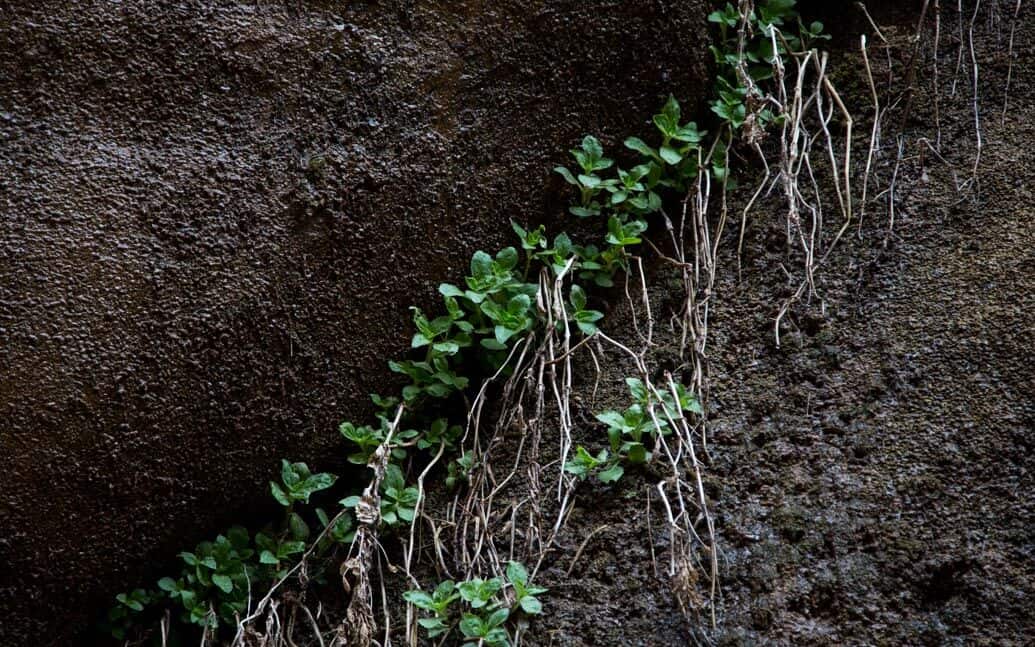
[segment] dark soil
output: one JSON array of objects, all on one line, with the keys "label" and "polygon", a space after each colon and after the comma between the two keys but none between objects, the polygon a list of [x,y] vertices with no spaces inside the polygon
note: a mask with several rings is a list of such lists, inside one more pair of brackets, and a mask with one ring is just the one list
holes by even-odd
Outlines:
[{"label": "dark soil", "polygon": [[[545,574],[554,589],[537,644],[592,645],[674,645],[698,639],[726,645],[1027,645],[1035,643],[1035,365],[1035,215],[1032,190],[1035,64],[1029,49],[1017,45],[1008,111],[1002,121],[1010,11],[985,7],[976,24],[983,147],[977,187],[955,188],[970,175],[975,153],[975,133],[967,66],[962,67],[956,98],[949,96],[957,55],[956,12],[942,9],[939,120],[935,120],[930,40],[925,40],[911,115],[890,114],[871,197],[888,188],[895,160],[895,138],[904,117],[906,147],[894,191],[896,222],[886,248],[890,196],[873,197],[860,235],[844,240],[822,272],[818,299],[794,307],[782,327],[782,346],[774,344],[773,322],[780,303],[795,289],[778,266],[787,263],[781,202],[760,203],[748,230],[742,282],[736,281],[735,258],[728,254],[713,307],[709,348],[711,444],[707,489],[719,533],[721,576],[718,627],[702,617],[681,630],[670,621],[677,610],[665,577],[654,576],[652,554],[664,557],[667,541],[656,506],[647,524],[646,493],[661,475],[630,474],[615,488],[586,484],[561,544],[558,568]],[[858,114],[871,104],[856,37],[845,37],[832,56],[835,80]],[[898,94],[910,60],[916,15],[876,14],[890,43]],[[631,368],[607,357],[595,411],[626,398],[620,379]],[[617,309],[607,327],[613,336],[635,340],[627,309]],[[653,280],[656,312],[682,298],[664,291],[667,272],[661,267]],[[862,121],[855,183],[860,186],[873,109]],[[595,528],[607,526],[590,540],[570,580],[562,577],[575,550]],[[1029,11],[1017,28],[1017,44],[1035,39],[1035,20]],[[919,137],[936,142],[940,125],[943,165],[927,149],[921,166]],[[887,60],[881,48],[870,52],[883,92]],[[652,358],[660,369],[680,365],[672,346]],[[588,420],[581,438],[600,447],[603,430]],[[735,231],[725,248],[735,250]]]},{"label": "dark soil", "polygon": [[343,467],[335,429],[341,420],[370,414],[366,394],[386,386],[385,360],[407,348],[409,304],[428,300],[436,283],[458,276],[476,247],[496,248],[510,233],[508,222],[561,211],[567,193],[549,171],[585,131],[602,133],[608,146],[637,128],[673,88],[683,99],[701,97],[706,29],[704,2],[368,2],[188,0],[177,2],[42,1],[0,3],[0,447],[5,477],[0,502],[0,645],[58,643],[93,619],[118,590],[149,582],[177,551],[249,515],[281,457]]},{"label": "dark soil", "polygon": [[[1007,69],[1008,3],[984,3],[976,29],[983,147],[977,182],[958,192],[953,178],[968,179],[976,150],[965,56],[955,98],[949,94],[957,60],[956,13],[943,7],[938,122],[933,101],[929,21],[911,109],[888,117],[862,234],[845,237],[819,276],[817,299],[793,307],[775,345],[772,325],[780,303],[797,285],[786,280],[783,211],[776,197],[757,206],[746,236],[742,280],[736,280],[736,228],[728,232],[710,325],[708,414],[711,426],[706,488],[717,526],[721,574],[716,628],[703,616],[686,623],[665,573],[668,540],[652,489],[663,476],[655,466],[630,471],[617,485],[581,484],[573,511],[541,569],[545,611],[521,641],[528,645],[681,645],[696,641],[733,645],[1025,645],[1035,643],[1035,506],[1032,451],[1035,444],[1035,216],[1030,179],[1035,168],[1035,61],[1025,44],[1035,41],[1035,15],[1025,13],[1017,33],[1010,108],[1000,125]],[[363,9],[347,20],[353,74],[369,74],[379,127],[348,120],[309,132],[334,102],[329,71],[277,87],[285,72],[263,76],[273,89],[250,97],[269,110],[304,91],[282,114],[277,146],[327,158],[327,173],[311,176],[279,158],[251,158],[255,168],[294,178],[291,208],[280,211],[249,202],[255,226],[235,232],[238,275],[177,256],[179,298],[202,299],[192,285],[215,277],[272,276],[238,297],[237,319],[211,300],[215,329],[195,328],[196,316],[172,318],[203,340],[226,333],[224,360],[200,372],[184,363],[183,374],[202,381],[214,369],[228,386],[249,375],[265,376],[220,403],[241,402],[237,416],[195,402],[198,391],[174,390],[143,411],[176,414],[133,431],[146,465],[122,465],[123,436],[98,442],[114,393],[99,391],[71,414],[57,397],[54,414],[34,400],[65,382],[30,367],[30,346],[4,348],[16,388],[3,387],[15,457],[16,489],[1,505],[10,565],[2,573],[0,607],[18,622],[0,624],[0,643],[30,644],[86,617],[64,607],[92,595],[139,584],[142,560],[166,558],[184,545],[183,526],[209,531],[229,521],[280,454],[309,458],[357,400],[340,394],[378,387],[381,374],[362,374],[407,337],[403,306],[378,302],[390,293],[406,304],[434,279],[455,275],[472,245],[492,246],[506,215],[560,213],[563,190],[542,191],[543,171],[564,147],[555,141],[601,131],[610,144],[650,114],[656,94],[682,81],[661,71],[687,69],[683,34],[657,52],[636,40],[615,37],[635,16],[607,22],[588,55],[563,11],[473,8],[468,13],[438,9],[431,13]],[[853,13],[837,23],[831,74],[856,115],[855,187],[860,187],[872,111],[856,37],[867,23]],[[605,350],[600,376],[585,356],[574,400],[578,442],[600,445],[603,434],[592,413],[626,405],[627,361]],[[260,31],[307,71],[316,8],[299,15],[262,5],[227,15]],[[402,225],[395,251],[464,223],[465,237],[448,245],[448,260],[384,252],[371,263],[360,247],[340,248],[358,226],[385,237],[384,217]],[[24,296],[36,270],[21,272],[14,252],[59,225],[73,245],[77,220],[68,214],[51,222],[15,212],[17,226],[3,229],[5,290]],[[683,297],[667,265],[650,269],[658,345],[650,358],[657,368],[680,371],[678,339],[666,322]],[[901,92],[911,54],[915,15],[884,1],[870,6],[890,43],[894,94]],[[54,448],[32,440],[58,428],[66,448],[98,461],[89,487],[62,479]],[[21,155],[39,141],[66,143],[89,121],[67,104],[62,123],[27,138],[27,124],[4,127]],[[174,468],[167,492],[142,476],[135,491],[106,494],[109,476]],[[624,296],[611,294],[606,329],[616,339],[637,339]],[[16,340],[31,333],[47,302],[40,296],[26,301],[3,333]],[[22,202],[49,190],[7,159],[4,186]],[[447,78],[436,100],[406,63],[424,62],[424,47],[441,56],[426,59]],[[906,147],[896,180],[894,233],[887,235],[889,187],[900,123]],[[436,147],[398,132],[427,133],[432,113],[454,130]],[[528,42],[508,28],[508,15],[542,27],[551,40]],[[370,153],[357,168],[336,132],[360,133]],[[230,18],[220,33],[210,20],[178,38],[239,38]],[[601,54],[620,41],[640,67],[626,74]],[[172,430],[181,430],[189,459],[214,466],[204,475],[169,451]],[[586,63],[548,76],[523,72],[556,64],[551,47]],[[531,84],[488,100],[497,75]],[[118,349],[127,331],[99,318],[100,335]],[[97,371],[104,390],[110,365],[99,356],[67,379]],[[871,61],[885,93],[885,56],[871,35]],[[340,323],[342,311],[380,326],[374,335]],[[77,294],[70,253],[57,254],[69,294]],[[497,109],[511,110],[515,135],[495,133]],[[747,171],[731,206],[733,214],[754,186]],[[27,482],[41,482],[33,516],[26,515]],[[542,461],[553,485],[557,468],[546,437]],[[939,146],[945,165],[920,150],[920,136]],[[136,303],[142,318],[160,301],[152,291]],[[426,147],[419,163],[410,161],[404,140]],[[245,122],[230,140],[257,143]],[[658,8],[641,28],[675,18]],[[398,41],[418,49],[386,52],[379,43]],[[5,31],[4,51],[29,50]],[[470,102],[481,128],[463,130]],[[269,332],[241,338],[261,317]],[[153,11],[138,18],[154,26],[169,18]],[[478,50],[470,75],[457,61]],[[471,159],[489,179],[472,183]],[[405,77],[378,85],[385,68]],[[111,556],[100,552],[134,528]],[[168,155],[155,129],[153,155]],[[582,103],[591,90],[606,111]],[[225,190],[219,178],[191,185]],[[463,48],[439,40],[460,32]],[[114,245],[119,237],[97,237],[91,245]],[[397,102],[410,89],[417,108]],[[64,533],[73,505],[76,533]],[[207,137],[231,136],[216,123]],[[708,582],[697,580],[703,609]],[[63,346],[43,339],[51,357]],[[234,199],[258,200],[241,187]],[[242,463],[223,467],[236,450]],[[96,517],[119,514],[101,528]],[[128,309],[114,320],[136,321]],[[358,287],[355,276],[377,277]],[[283,391],[270,387],[284,373]],[[42,8],[33,23],[50,21]]]},{"label": "dark soil", "polygon": [[[871,208],[862,240],[848,244],[825,272],[822,302],[800,310],[786,326],[783,348],[774,348],[769,330],[777,273],[757,246],[750,278],[722,299],[713,326],[716,335],[713,403],[718,410],[713,474],[727,570],[723,582],[726,614],[717,636],[728,644],[829,644],[1026,645],[1035,642],[1035,463],[1032,451],[1035,446],[1035,213],[1032,209],[1033,63],[1030,50],[1019,48],[1014,62],[1010,108],[1002,122],[1009,14],[1000,13],[998,25],[985,8],[976,25],[983,140],[978,189],[958,193],[949,171],[928,153],[921,168],[918,145],[907,150],[895,189],[896,224],[887,250],[882,245],[888,223],[887,195]],[[973,165],[975,132],[965,68],[956,100],[943,91],[940,105],[942,153],[964,181]],[[932,67],[921,64],[917,96],[904,133],[907,143],[924,136],[936,141]],[[949,90],[957,52],[950,38],[939,52],[942,89]],[[886,32],[902,62],[913,27],[888,25]],[[1018,26],[1017,43],[1035,38],[1035,21],[1029,12]],[[851,58],[839,68],[849,87]],[[879,172],[887,189],[887,170]]]}]

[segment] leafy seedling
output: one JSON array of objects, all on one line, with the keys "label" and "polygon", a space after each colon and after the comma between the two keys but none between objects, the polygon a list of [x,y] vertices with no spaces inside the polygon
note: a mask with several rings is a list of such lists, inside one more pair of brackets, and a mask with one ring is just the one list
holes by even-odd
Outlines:
[{"label": "leafy seedling", "polygon": [[509,637],[506,631],[502,626],[509,616],[509,610],[505,608],[499,608],[486,616],[470,613],[464,615],[460,623],[461,632],[467,640],[462,647],[509,647],[510,643]]},{"label": "leafy seedling", "polygon": [[435,638],[448,632],[450,627],[450,607],[460,596],[453,581],[447,580],[438,584],[433,593],[429,594],[419,590],[411,590],[404,593],[403,598],[408,602],[425,611],[432,613],[434,617],[418,619],[418,624],[426,630],[429,638]]},{"label": "leafy seedling", "polygon": [[494,578],[486,580],[480,578],[476,578],[461,583],[457,586],[461,597],[474,609],[479,609],[489,604],[493,598],[501,589],[503,585],[502,579],[498,578]]},{"label": "leafy seedling", "polygon": [[571,318],[585,335],[594,335],[598,330],[596,322],[603,318],[603,313],[593,310],[586,309],[587,299],[584,289],[577,285],[572,285],[570,296],[570,302],[572,307]]},{"label": "leafy seedling", "polygon": [[273,496],[282,506],[289,507],[296,502],[308,503],[310,496],[315,492],[329,488],[335,483],[337,477],[329,473],[312,474],[306,464],[302,462],[291,463],[283,459],[281,472],[282,484],[271,481],[270,488]]},{"label": "leafy seedling", "polygon": [[563,166],[554,167],[555,172],[559,173],[567,182],[580,190],[580,205],[569,207],[569,212],[579,217],[588,217],[600,214],[602,206],[595,198],[603,192],[615,192],[618,181],[611,179],[603,179],[596,172],[607,169],[613,165],[613,160],[603,157],[603,151],[599,140],[592,136],[587,136],[582,141],[581,148],[570,151],[582,171],[576,175]]},{"label": "leafy seedling", "polygon": [[515,603],[527,614],[540,614],[542,610],[542,603],[536,596],[546,593],[548,589],[530,585],[527,570],[521,562],[509,561],[506,571],[507,581],[514,590]]},{"label": "leafy seedling", "polygon": [[576,447],[576,453],[572,460],[566,463],[564,468],[566,472],[573,474],[581,480],[585,480],[590,475],[594,473],[601,482],[608,483],[618,481],[624,473],[618,456],[611,458],[607,449],[603,449],[595,456],[589,453],[582,445]]}]

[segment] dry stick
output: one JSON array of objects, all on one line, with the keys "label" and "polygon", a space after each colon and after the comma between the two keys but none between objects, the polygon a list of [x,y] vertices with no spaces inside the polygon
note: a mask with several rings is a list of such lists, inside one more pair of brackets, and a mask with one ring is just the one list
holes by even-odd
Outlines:
[{"label": "dry stick", "polygon": [[[753,147],[758,157],[762,162],[764,166],[764,176],[750,199],[742,211],[741,216],[741,223],[737,251],[737,264],[738,282],[742,281],[741,270],[741,265],[742,251],[747,219],[747,215],[763,191],[771,176],[771,171],[768,161],[761,148],[760,144],[756,142]],[[718,237],[715,242],[718,244]]]},{"label": "dry stick", "polygon": [[898,137],[898,144],[896,160],[889,189],[889,223],[887,232],[883,242],[883,247],[887,248],[891,236],[893,232],[895,217],[895,188],[898,171],[902,159],[904,140],[904,136],[900,134]]},{"label": "dry stick", "polygon": [[1008,71],[1004,93],[1004,100],[1001,118],[1001,124],[1005,126],[1006,115],[1008,110],[1008,106],[1010,87],[1012,76],[1014,53],[1014,40],[1016,27],[1021,6],[1021,0],[1017,0],[1011,23],[1008,50]]},{"label": "dry stick", "polygon": [[953,82],[951,88],[950,96],[955,99],[957,85],[960,72],[962,65],[964,44],[963,29],[963,13],[962,0],[957,0],[958,34],[958,40],[957,59],[955,69]]},{"label": "dry stick", "polygon": [[936,146],[940,150],[941,140],[940,111],[940,87],[938,71],[939,67],[938,65],[940,44],[940,17],[941,13],[940,0],[935,0],[934,10],[935,14],[935,35],[932,62],[933,60],[933,81],[934,93],[933,97],[936,131]]},{"label": "dry stick", "polygon": [[982,151],[982,140],[979,108],[978,85],[978,67],[974,42],[974,27],[981,4],[981,0],[976,0],[974,11],[971,18],[968,35],[968,39],[972,66],[972,82],[973,88],[972,99],[976,134],[976,153],[973,167],[972,176],[976,194],[980,192],[978,172]]},{"label": "dry stick", "polygon": [[319,626],[315,618],[307,606],[303,604],[299,604],[299,605],[305,613],[309,620],[313,630],[313,632],[319,643],[320,647],[325,647],[325,643],[319,628]]},{"label": "dry stick", "polygon": [[888,78],[887,83],[887,90],[889,95],[893,87],[892,63],[890,42],[885,37],[867,10],[864,2],[856,2],[856,7],[863,13],[877,37],[880,39],[884,46],[887,59]]},{"label": "dry stick", "polygon": [[862,236],[862,229],[867,203],[868,180],[874,155],[879,146],[879,128],[881,117],[879,97],[873,79],[872,71],[867,52],[866,36],[862,34],[860,43],[861,51],[871,91],[871,95],[874,103],[874,116],[869,149],[867,155],[866,167],[864,171],[858,230],[858,236]]},{"label": "dry stick", "polygon": [[598,533],[609,528],[610,524],[603,524],[594,529],[583,541],[577,550],[573,558],[571,563],[565,573],[565,577],[570,577],[581,555],[588,544]]},{"label": "dry stick", "polygon": [[956,169],[939,153],[927,138],[920,137],[917,141],[918,144],[925,145],[938,160],[947,167],[952,177],[954,188],[958,196],[964,185],[960,183]]},{"label": "dry stick", "polygon": [[914,36],[914,47],[907,70],[904,109],[901,115],[899,131],[904,131],[911,110],[915,87],[916,70],[920,57],[920,50],[922,42],[923,25],[925,20],[929,4],[929,0],[924,0]]},{"label": "dry stick", "polygon": [[[845,121],[846,127],[843,176],[844,180],[844,200],[842,204],[844,219],[842,226],[831,242],[826,252],[820,261],[820,266],[824,263],[830,252],[838,242],[850,224],[853,214],[853,209],[851,185],[851,152],[852,132],[854,120],[828,77],[823,76],[823,86],[841,111]],[[824,130],[826,134],[831,158],[831,163],[834,170],[836,186],[839,186],[832,140],[829,132],[824,123]],[[838,192],[839,200],[841,197],[841,188]]]}]

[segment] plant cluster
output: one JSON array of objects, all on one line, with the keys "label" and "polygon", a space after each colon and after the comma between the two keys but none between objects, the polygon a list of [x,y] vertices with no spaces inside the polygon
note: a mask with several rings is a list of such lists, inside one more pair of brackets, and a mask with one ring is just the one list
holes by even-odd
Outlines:
[{"label": "plant cluster", "polygon": [[527,569],[520,562],[510,561],[507,566],[505,578],[496,577],[489,579],[474,578],[458,583],[448,580],[442,582],[430,593],[419,590],[411,590],[404,593],[403,599],[431,615],[418,620],[418,624],[425,629],[428,639],[444,639],[458,627],[465,642],[463,647],[509,647],[512,642],[504,624],[516,613],[534,615],[542,613],[542,604],[537,596],[547,593],[547,589],[531,585]]},{"label": "plant cluster", "polygon": [[[795,8],[796,0],[766,0],[760,3],[745,17],[730,3],[710,14],[707,20],[718,25],[720,33],[718,43],[709,47],[718,69],[715,92],[717,96],[711,103],[711,109],[730,130],[730,136],[744,126],[750,114],[754,114],[760,128],[778,121],[779,117],[769,108],[764,106],[765,98],[757,84],[772,78],[774,64],[787,55],[807,50],[816,40],[828,40],[830,36],[823,33],[823,24],[817,21],[805,26]],[[744,41],[742,49],[740,45],[742,20]],[[796,36],[790,29],[792,25],[798,27]]]},{"label": "plant cluster", "polygon": [[675,394],[667,391],[656,391],[650,388],[640,379],[629,377],[626,381],[633,403],[623,411],[607,410],[596,414],[596,419],[607,427],[608,447],[593,455],[581,445],[577,446],[574,458],[565,464],[565,470],[581,479],[594,475],[603,483],[618,481],[624,473],[623,463],[642,464],[651,460],[653,447],[659,436],[667,436],[674,432],[673,425],[683,418],[686,412],[703,414],[703,410],[698,400],[680,384],[675,384]]},{"label": "plant cluster", "polygon": [[[312,473],[305,463],[283,460],[280,482],[270,482],[270,490],[275,500],[284,507],[284,515],[279,525],[268,527],[252,535],[243,527],[235,526],[213,540],[199,543],[193,550],[179,553],[183,566],[178,576],[161,578],[154,590],[139,589],[116,596],[117,605],[108,612],[107,629],[119,641],[125,638],[128,630],[148,608],[164,602],[178,610],[182,623],[200,626],[206,631],[214,631],[222,624],[233,624],[246,610],[250,591],[264,583],[269,583],[285,576],[288,568],[306,548],[311,534],[310,524],[298,511],[314,493],[331,487],[337,478],[329,473]],[[351,519],[343,515],[318,548],[325,551],[333,542],[348,544],[351,539]],[[315,508],[312,513],[323,528],[330,522],[323,508]]]},{"label": "plant cluster", "polygon": [[[450,489],[461,486],[475,466],[475,455],[459,446],[463,430],[445,415],[477,375],[503,368],[517,341],[542,334],[548,325],[565,325],[540,307],[540,285],[561,282],[568,287],[565,313],[571,326],[587,336],[595,334],[603,313],[591,307],[586,286],[612,287],[617,273],[629,270],[630,249],[640,244],[650,215],[663,210],[663,194],[684,194],[705,170],[722,182],[727,180],[727,151],[736,133],[754,113],[763,127],[779,117],[750,107],[758,90],[754,84],[769,77],[774,59],[824,37],[821,24],[799,25],[799,36],[791,37],[778,30],[797,18],[793,0],[766,0],[747,18],[748,42],[742,53],[738,45],[741,17],[731,4],[709,16],[722,32],[719,44],[712,50],[718,65],[717,98],[710,107],[721,120],[719,135],[709,143],[695,122],[683,120],[680,103],[671,95],[653,121],[657,133],[652,143],[633,136],[623,141],[633,160],[625,169],[606,156],[602,143],[590,134],[571,152],[575,167],[558,166],[554,170],[577,190],[577,202],[568,209],[577,218],[599,218],[607,224],[601,244],[578,245],[565,232],[550,238],[542,225],[532,229],[511,223],[521,247],[506,247],[495,254],[476,251],[462,285],[441,283],[442,312],[433,318],[414,306],[411,357],[389,362],[389,369],[407,378],[397,396],[370,396],[379,411],[373,426],[342,422],[340,432],[350,445],[349,463],[370,466],[385,442],[388,460],[380,486],[380,525],[388,529],[412,523],[419,506],[419,490],[406,481],[412,459],[438,453],[448,457],[444,479]],[[157,604],[175,605],[185,622],[203,627],[208,636],[236,623],[246,610],[248,595],[284,578],[305,552],[324,553],[336,545],[350,545],[355,535],[352,511],[360,502],[358,495],[345,496],[333,517],[320,507],[308,509],[311,496],[336,484],[335,475],[311,472],[305,463],[282,462],[280,482],[270,483],[271,494],[285,509],[281,523],[253,534],[238,526],[180,556],[185,565],[177,577],[163,577],[155,590],[138,589],[119,595],[106,623],[112,635],[122,640],[135,619]],[[470,645],[507,646],[510,639],[505,624],[514,613],[539,614],[543,589],[529,585],[526,569],[512,561],[504,578],[442,583],[431,592],[409,591],[406,600],[431,614],[419,622],[433,638],[458,628]],[[608,446],[594,454],[579,445],[564,469],[582,480],[592,475],[604,483],[621,479],[626,465],[648,462],[659,438],[672,432],[671,425],[687,412],[701,413],[700,404],[679,385],[676,395],[654,392],[636,378],[627,379],[633,403],[623,411],[601,411],[596,418],[607,426]],[[309,524],[320,524],[320,539],[314,546]]]}]

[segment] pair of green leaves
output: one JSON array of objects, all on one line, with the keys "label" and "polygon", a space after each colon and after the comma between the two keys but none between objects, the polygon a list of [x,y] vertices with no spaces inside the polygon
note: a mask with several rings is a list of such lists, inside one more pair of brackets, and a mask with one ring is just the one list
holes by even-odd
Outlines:
[{"label": "pair of green leaves", "polygon": [[619,480],[625,472],[621,464],[621,457],[616,455],[612,457],[607,449],[603,449],[595,456],[579,444],[576,448],[576,453],[572,460],[565,463],[565,471],[583,480],[593,474],[603,483],[610,483]]},{"label": "pair of green leaves", "polygon": [[433,614],[431,618],[420,618],[417,623],[426,630],[429,638],[435,638],[449,631],[450,606],[461,597],[453,580],[447,580],[438,584],[435,590],[430,594],[420,590],[411,590],[402,594],[405,600],[419,608]]},{"label": "pair of green leaves", "polygon": [[[339,430],[343,437],[357,446],[358,450],[348,456],[349,463],[364,465],[368,464],[376,451],[386,440],[392,424],[385,415],[377,415],[380,424],[377,428],[370,426],[357,426],[350,422],[346,421],[339,426]],[[393,458],[397,460],[404,460],[407,454],[405,447],[421,434],[415,430],[398,430],[393,434],[388,448]]]},{"label": "pair of green leaves", "polygon": [[331,487],[338,478],[330,473],[312,474],[307,465],[302,462],[291,463],[283,459],[281,472],[282,484],[271,481],[270,485],[271,493],[278,503],[286,507],[292,506],[296,502],[308,503],[310,497],[313,493]]}]

